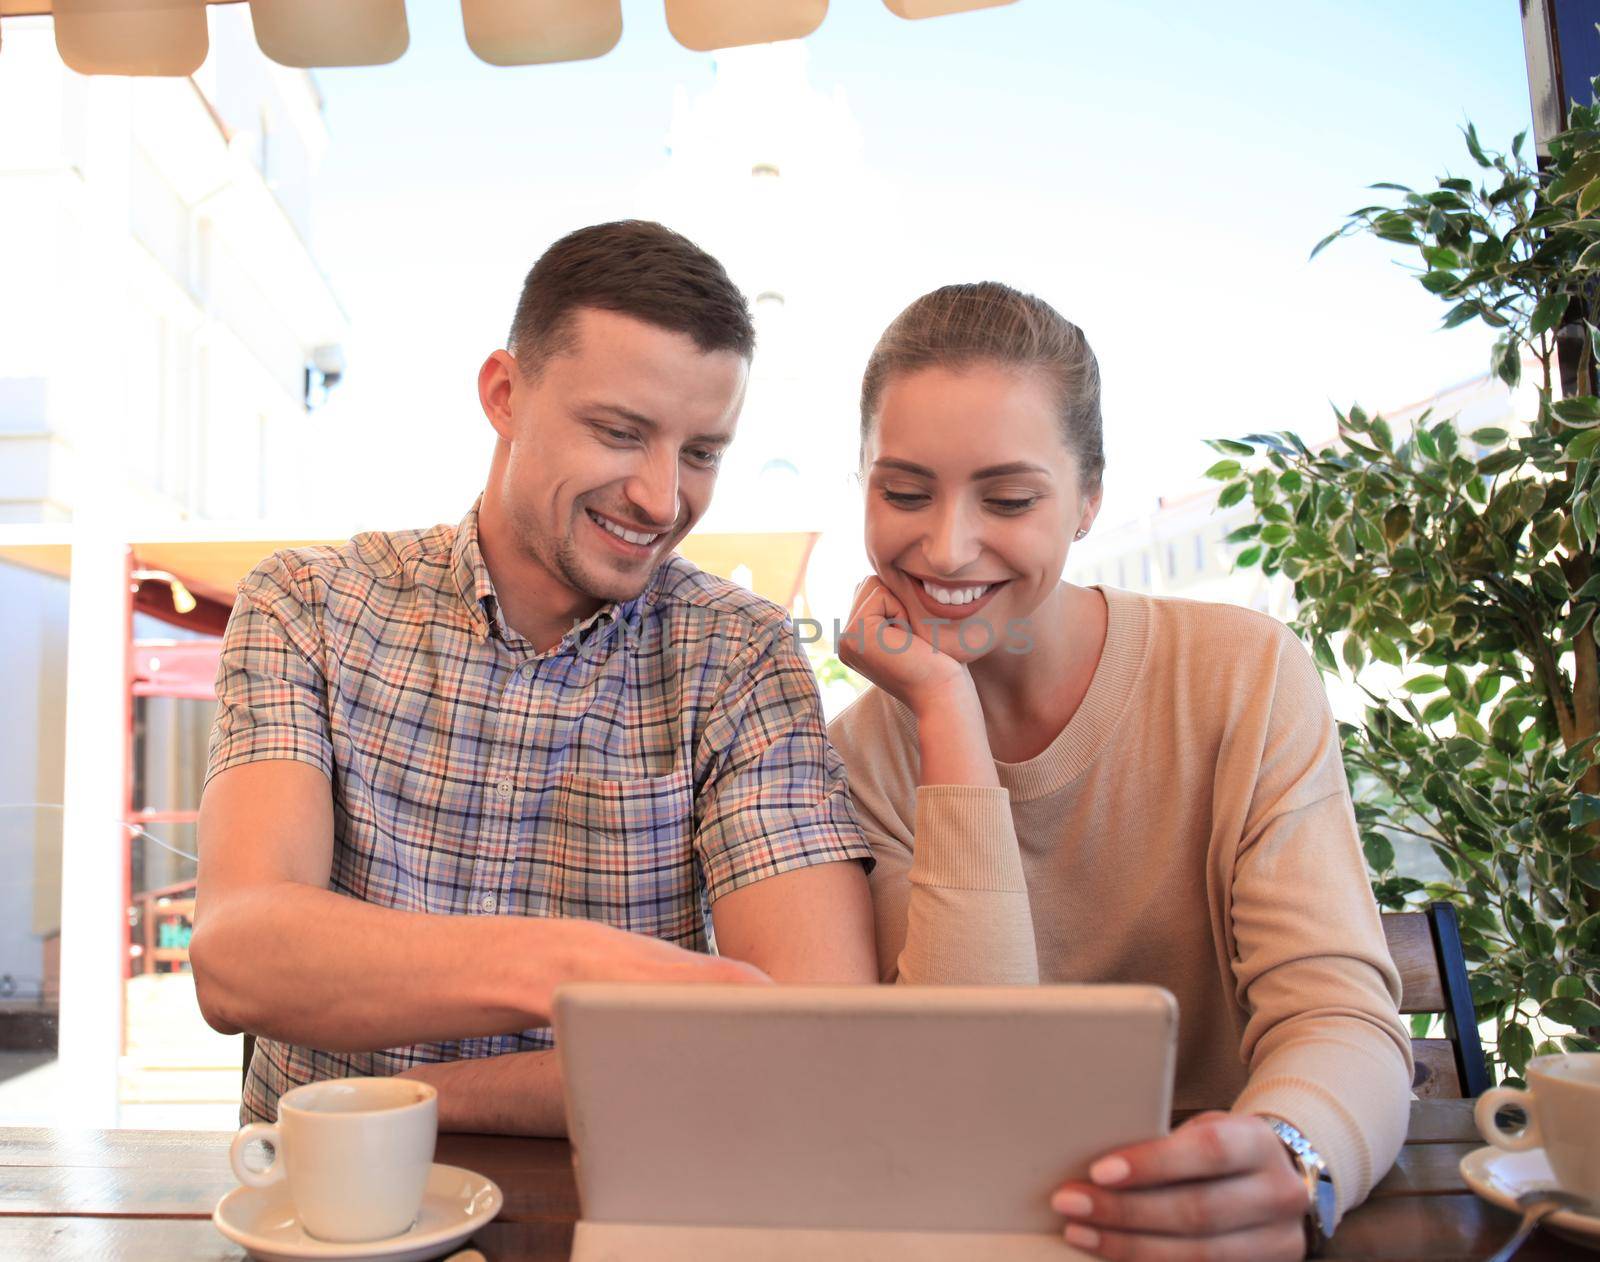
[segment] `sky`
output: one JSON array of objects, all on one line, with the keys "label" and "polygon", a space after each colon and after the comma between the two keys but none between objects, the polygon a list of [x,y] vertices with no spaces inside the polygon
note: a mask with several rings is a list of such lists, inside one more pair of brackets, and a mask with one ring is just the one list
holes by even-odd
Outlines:
[{"label": "sky", "polygon": [[1174,0],[1126,0],[1113,6],[1034,0],[976,13],[907,23],[873,0],[836,0],[820,30],[781,60],[784,77],[761,86],[769,105],[789,92],[795,107],[736,122],[815,132],[808,208],[756,239],[710,168],[695,167],[684,145],[715,140],[717,109],[740,111],[729,85],[774,63],[686,51],[670,39],[659,0],[626,0],[620,46],[594,62],[515,68],[488,67],[466,48],[455,4],[410,3],[411,49],[393,66],[318,71],[331,141],[318,182],[315,246],[351,318],[347,377],[321,415],[333,457],[314,489],[364,526],[456,520],[482,484],[491,442],[474,394],[477,365],[504,337],[523,274],[546,245],[575,226],[626,216],[661,218],[727,258],[740,285],[757,289],[761,270],[792,278],[783,371],[746,412],[745,429],[776,428],[849,480],[860,370],[881,327],[917,293],[954,280],[996,278],[1040,294],[1085,329],[1101,360],[1108,463],[1104,521],[1129,519],[1194,486],[1211,457],[1201,440],[1265,429],[1331,432],[1331,403],[1395,409],[1485,370],[1488,339],[1474,328],[1439,332],[1440,305],[1398,267],[1390,246],[1365,239],[1337,244],[1309,263],[1310,248],[1385,180],[1417,185],[1443,174],[1473,174],[1459,131],[1470,118],[1488,145],[1504,148],[1530,115],[1517,6],[1501,0],[1304,0],[1199,6]]}]

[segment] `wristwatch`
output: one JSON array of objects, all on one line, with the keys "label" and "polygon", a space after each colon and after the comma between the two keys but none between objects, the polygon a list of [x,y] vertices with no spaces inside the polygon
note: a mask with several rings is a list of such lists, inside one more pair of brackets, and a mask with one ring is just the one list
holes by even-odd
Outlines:
[{"label": "wristwatch", "polygon": [[1308,1201],[1306,1221],[1307,1235],[1307,1256],[1316,1256],[1325,1242],[1331,1237],[1336,1220],[1337,1204],[1333,1182],[1325,1161],[1298,1129],[1282,1119],[1263,1115],[1263,1120],[1267,1122],[1277,1137],[1285,1146],[1305,1185]]}]

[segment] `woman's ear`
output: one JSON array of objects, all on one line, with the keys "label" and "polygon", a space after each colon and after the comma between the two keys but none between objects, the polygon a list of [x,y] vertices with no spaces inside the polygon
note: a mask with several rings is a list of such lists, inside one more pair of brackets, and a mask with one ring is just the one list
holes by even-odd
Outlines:
[{"label": "woman's ear", "polygon": [[1091,492],[1085,495],[1079,520],[1076,527],[1077,537],[1081,538],[1089,532],[1100,510],[1103,497],[1103,486],[1097,483]]}]

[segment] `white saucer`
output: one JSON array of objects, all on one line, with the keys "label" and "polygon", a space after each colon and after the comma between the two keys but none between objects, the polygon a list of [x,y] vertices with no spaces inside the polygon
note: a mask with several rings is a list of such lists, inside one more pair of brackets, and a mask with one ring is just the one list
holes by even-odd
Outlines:
[{"label": "white saucer", "polygon": [[[1521,1152],[1510,1152],[1490,1146],[1471,1151],[1459,1161],[1459,1170],[1464,1180],[1475,1193],[1502,1208],[1517,1214],[1516,1198],[1527,1192],[1556,1186],[1556,1180],[1541,1147]],[[1600,1248],[1600,1217],[1565,1209],[1551,1215],[1540,1224],[1566,1239],[1594,1248]]]},{"label": "white saucer", "polygon": [[268,1189],[236,1188],[221,1199],[212,1216],[218,1231],[262,1262],[320,1262],[336,1259],[345,1262],[422,1262],[439,1256],[493,1220],[503,1206],[502,1192],[491,1179],[457,1167],[433,1163],[418,1218],[407,1232],[378,1241],[357,1243],[332,1243],[308,1235],[299,1222],[285,1184],[281,1181]]}]

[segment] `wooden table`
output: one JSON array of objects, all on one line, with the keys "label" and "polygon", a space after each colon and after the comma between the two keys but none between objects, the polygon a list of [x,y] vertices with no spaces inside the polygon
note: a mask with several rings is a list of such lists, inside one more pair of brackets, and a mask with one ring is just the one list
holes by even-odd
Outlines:
[{"label": "wooden table", "polygon": [[[70,1132],[41,1129],[0,1129],[0,1258],[42,1260],[239,1259],[244,1255],[216,1232],[208,1219],[215,1202],[235,1184],[227,1161],[228,1135],[211,1132]],[[1478,1146],[1468,1101],[1413,1102],[1409,1139],[1397,1164],[1364,1205],[1346,1217],[1327,1256],[1372,1259],[1484,1259],[1508,1237],[1515,1217],[1481,1201],[1466,1189],[1456,1169],[1460,1156]],[[560,1141],[441,1134],[437,1160],[482,1172],[497,1181],[506,1196],[502,1214],[472,1241],[493,1262],[565,1262],[579,1205],[567,1145]],[[1579,1248],[1540,1231],[1518,1257],[1529,1262],[1549,1262],[1581,1256]]]}]

